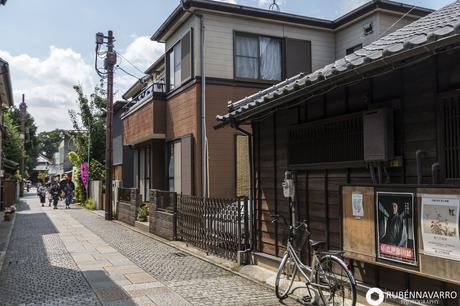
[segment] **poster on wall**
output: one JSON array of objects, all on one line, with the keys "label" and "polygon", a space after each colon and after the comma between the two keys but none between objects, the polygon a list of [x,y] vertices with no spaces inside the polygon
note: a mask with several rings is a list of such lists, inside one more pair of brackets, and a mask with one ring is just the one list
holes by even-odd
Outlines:
[{"label": "poster on wall", "polygon": [[363,201],[363,194],[358,192],[353,192],[352,195],[352,214],[355,218],[359,218],[364,216]]},{"label": "poster on wall", "polygon": [[422,219],[422,228],[423,250],[424,254],[439,257],[460,261],[459,217],[459,211],[460,199],[451,197],[450,199],[447,195],[424,195],[422,198],[422,209],[421,213]]},{"label": "poster on wall", "polygon": [[414,229],[414,193],[394,192],[377,192],[376,200],[377,224],[377,248],[378,258],[393,261],[400,263],[412,265],[417,265]]}]

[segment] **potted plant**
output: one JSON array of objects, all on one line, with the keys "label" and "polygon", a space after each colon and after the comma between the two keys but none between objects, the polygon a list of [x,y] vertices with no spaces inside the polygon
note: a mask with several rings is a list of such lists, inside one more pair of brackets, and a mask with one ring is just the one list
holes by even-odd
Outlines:
[{"label": "potted plant", "polygon": [[148,212],[148,208],[144,205],[138,209],[138,221],[142,222],[146,222],[147,220]]}]

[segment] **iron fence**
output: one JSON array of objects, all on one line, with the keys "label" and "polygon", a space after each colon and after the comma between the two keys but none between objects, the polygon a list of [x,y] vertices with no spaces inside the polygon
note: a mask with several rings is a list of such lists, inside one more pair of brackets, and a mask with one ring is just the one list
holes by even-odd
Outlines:
[{"label": "iron fence", "polygon": [[182,240],[208,252],[224,258],[236,261],[239,251],[243,251],[249,248],[249,236],[248,203],[247,198],[233,199],[221,199],[205,198],[193,196],[178,195],[177,200],[177,233],[178,239]]}]

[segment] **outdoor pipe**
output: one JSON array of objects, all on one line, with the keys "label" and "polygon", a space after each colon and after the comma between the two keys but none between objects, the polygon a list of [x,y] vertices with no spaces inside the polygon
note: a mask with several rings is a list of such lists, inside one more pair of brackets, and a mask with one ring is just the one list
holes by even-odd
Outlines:
[{"label": "outdoor pipe", "polygon": [[426,155],[426,152],[422,150],[417,150],[416,153],[416,158],[417,184],[419,184],[419,185],[423,183],[423,159]]},{"label": "outdoor pipe", "polygon": [[439,162],[435,162],[437,163],[432,164],[432,183],[436,185],[436,184],[440,184],[440,166]]}]

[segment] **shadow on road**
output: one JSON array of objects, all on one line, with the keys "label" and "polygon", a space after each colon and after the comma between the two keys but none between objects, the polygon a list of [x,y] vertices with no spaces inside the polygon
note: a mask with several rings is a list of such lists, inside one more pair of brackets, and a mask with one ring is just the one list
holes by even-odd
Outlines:
[{"label": "shadow on road", "polygon": [[[3,267],[0,273],[0,305],[37,304],[79,305],[92,305],[116,303],[122,302],[123,305],[136,305],[121,287],[113,282],[103,270],[97,270],[81,272],[60,238],[59,233],[45,212],[34,212],[27,203],[22,202],[17,205],[18,211],[10,242]],[[25,198],[30,198],[33,194],[28,193]],[[91,279],[91,285],[87,281]]]}]

